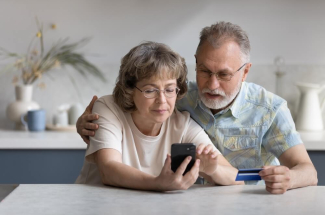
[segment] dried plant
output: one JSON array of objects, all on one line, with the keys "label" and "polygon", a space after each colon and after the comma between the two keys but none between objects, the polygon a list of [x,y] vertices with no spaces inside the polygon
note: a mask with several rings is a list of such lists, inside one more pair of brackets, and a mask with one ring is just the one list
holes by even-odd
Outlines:
[{"label": "dried plant", "polygon": [[[21,77],[14,77],[13,83],[17,83],[21,79],[24,85],[33,84],[37,79],[41,78],[43,74],[55,68],[59,68],[68,65],[72,67],[79,72],[83,77],[87,73],[91,74],[105,82],[105,78],[98,68],[87,60],[82,53],[75,52],[77,49],[82,47],[89,42],[90,38],[85,38],[78,42],[72,43],[68,43],[68,39],[61,39],[54,44],[47,52],[45,52],[44,45],[43,25],[36,19],[38,31],[30,43],[26,54],[21,54],[10,52],[5,49],[0,47],[0,56],[7,58],[15,58],[15,62],[7,65],[4,67],[3,72],[8,71],[21,71]],[[56,29],[56,25],[52,24],[52,29]],[[35,43],[36,38],[39,41],[39,43]]]}]

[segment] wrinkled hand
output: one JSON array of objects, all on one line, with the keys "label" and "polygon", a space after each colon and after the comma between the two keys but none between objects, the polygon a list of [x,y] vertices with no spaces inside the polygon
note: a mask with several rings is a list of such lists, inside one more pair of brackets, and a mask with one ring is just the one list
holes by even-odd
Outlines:
[{"label": "wrinkled hand", "polygon": [[267,191],[273,194],[282,194],[286,192],[290,187],[290,170],[288,167],[284,166],[264,166],[262,171],[258,172],[261,177],[265,182]]},{"label": "wrinkled hand", "polygon": [[95,102],[98,98],[97,96],[93,96],[92,100],[91,101],[87,107],[84,112],[78,119],[76,125],[77,131],[85,143],[89,144],[90,143],[89,136],[94,136],[95,134],[95,129],[96,131],[98,129],[98,125],[91,122],[94,120],[96,120],[100,117],[96,114],[92,114],[92,109]]},{"label": "wrinkled hand", "polygon": [[199,144],[196,151],[196,157],[201,160],[200,167],[200,172],[202,172],[210,176],[216,171],[217,167],[217,158],[218,154],[219,154],[217,150],[213,151],[214,149],[214,147],[210,144],[207,145],[203,144]]},{"label": "wrinkled hand", "polygon": [[190,171],[188,171],[183,177],[183,173],[185,172],[187,166],[190,162],[192,158],[191,156],[188,156],[182,163],[178,168],[175,173],[171,170],[171,158],[168,154],[163,167],[163,168],[159,176],[155,178],[155,182],[157,186],[157,190],[163,191],[180,190],[185,190],[187,189],[194,184],[198,177],[199,171],[200,161],[201,160],[197,159],[194,164]]}]

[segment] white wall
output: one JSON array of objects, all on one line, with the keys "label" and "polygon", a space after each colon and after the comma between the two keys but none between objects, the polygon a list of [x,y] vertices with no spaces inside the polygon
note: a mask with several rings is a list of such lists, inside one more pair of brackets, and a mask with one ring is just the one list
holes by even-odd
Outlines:
[{"label": "white wall", "polygon": [[[47,88],[43,90],[36,88],[34,94],[34,100],[47,110],[49,122],[56,106],[65,103],[81,102],[85,106],[93,94],[102,95],[112,93],[119,66],[120,59],[134,46],[145,40],[151,40],[166,43],[185,57],[189,67],[189,78],[194,80],[194,54],[198,41],[200,29],[221,20],[229,21],[238,24],[247,31],[250,38],[252,47],[251,58],[253,65],[248,81],[253,81],[262,85],[271,91],[275,89],[275,82],[273,60],[276,56],[280,55],[284,57],[287,65],[284,69],[287,73],[284,79],[286,91],[283,95],[293,106],[299,95],[293,84],[297,80],[320,82],[325,80],[325,15],[324,11],[325,1],[277,0],[272,1],[254,0],[205,1],[183,0],[176,1],[168,0],[161,1],[155,0],[121,1],[105,0],[0,0],[0,27],[1,31],[0,46],[9,50],[17,52],[25,52],[30,41],[37,31],[34,19],[35,15],[43,22],[46,30],[45,35],[45,43],[47,48],[60,38],[70,37],[71,41],[75,41],[87,36],[92,36],[92,40],[83,50],[91,61],[101,68],[108,79],[108,83],[103,83],[91,77],[87,81],[73,72],[80,96],[72,85],[65,72],[71,71],[67,68],[50,72],[52,79],[44,77]],[[14,100],[14,88],[11,82],[13,74],[8,73],[0,76],[0,127],[11,128],[13,124],[5,117],[5,110],[7,105]],[[51,23],[57,23],[57,29],[52,31],[49,27]]]}]

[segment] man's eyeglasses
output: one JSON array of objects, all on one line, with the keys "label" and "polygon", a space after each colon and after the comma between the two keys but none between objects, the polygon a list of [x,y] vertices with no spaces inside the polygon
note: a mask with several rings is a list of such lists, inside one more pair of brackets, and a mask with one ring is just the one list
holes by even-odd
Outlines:
[{"label": "man's eyeglasses", "polygon": [[176,87],[177,88],[167,88],[163,90],[161,90],[154,88],[150,89],[142,90],[135,86],[135,88],[142,92],[145,97],[150,99],[153,98],[157,98],[160,94],[160,92],[162,92],[164,93],[166,97],[171,98],[175,97],[179,93],[180,89]]},{"label": "man's eyeglasses", "polygon": [[197,75],[200,77],[205,78],[209,78],[213,75],[217,75],[216,76],[218,80],[226,81],[230,81],[233,76],[234,76],[236,72],[240,71],[247,63],[244,63],[240,68],[233,73],[225,72],[220,72],[214,73],[209,71],[199,70],[197,71]]}]

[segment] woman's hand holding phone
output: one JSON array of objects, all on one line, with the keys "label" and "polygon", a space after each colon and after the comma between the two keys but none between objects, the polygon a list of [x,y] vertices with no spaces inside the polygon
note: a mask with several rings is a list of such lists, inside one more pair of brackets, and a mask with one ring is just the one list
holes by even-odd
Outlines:
[{"label": "woman's hand holding phone", "polygon": [[197,159],[200,159],[200,166],[199,171],[204,173],[207,175],[211,176],[216,171],[217,167],[217,158],[219,153],[216,149],[214,152],[214,147],[210,144],[208,145],[204,144],[200,144],[197,146],[196,155]]},{"label": "woman's hand holding phone", "polygon": [[163,191],[180,190],[185,190],[187,189],[194,184],[198,177],[199,173],[200,164],[200,160],[198,158],[195,162],[193,166],[190,171],[188,171],[183,177],[183,173],[185,172],[187,166],[190,162],[192,158],[191,156],[188,156],[181,164],[174,173],[171,168],[171,156],[167,154],[167,157],[165,161],[165,163],[161,172],[160,175],[155,178],[155,182],[157,186],[157,190]]}]

